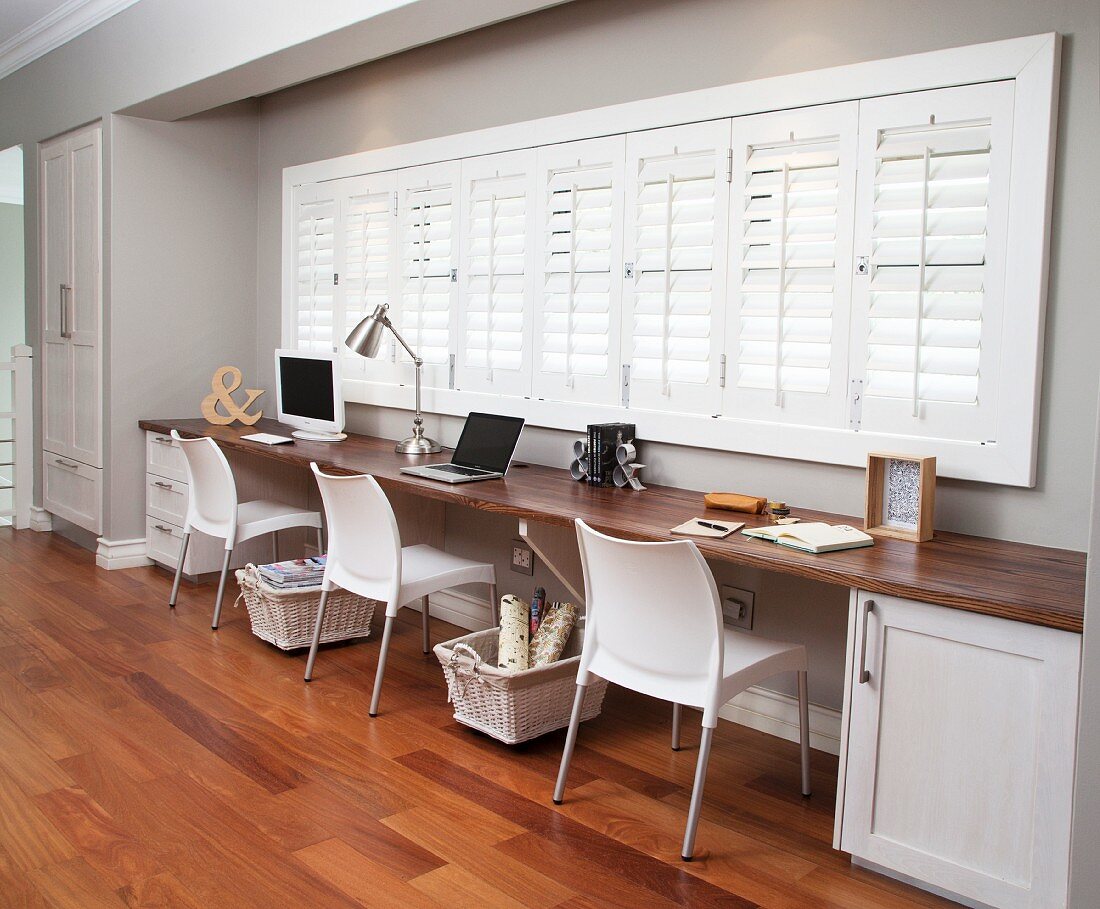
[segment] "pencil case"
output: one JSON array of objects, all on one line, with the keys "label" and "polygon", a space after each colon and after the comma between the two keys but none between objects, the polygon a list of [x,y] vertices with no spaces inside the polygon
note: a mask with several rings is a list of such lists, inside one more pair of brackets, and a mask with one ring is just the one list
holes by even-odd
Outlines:
[{"label": "pencil case", "polygon": [[764,512],[767,504],[767,498],[731,493],[706,493],[704,499],[706,507],[750,514],[760,514]]}]

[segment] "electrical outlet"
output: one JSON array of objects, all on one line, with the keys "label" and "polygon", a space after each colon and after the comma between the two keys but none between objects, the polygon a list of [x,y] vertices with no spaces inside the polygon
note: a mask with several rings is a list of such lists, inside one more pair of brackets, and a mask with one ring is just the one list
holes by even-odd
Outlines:
[{"label": "electrical outlet", "polygon": [[724,621],[726,624],[748,630],[752,630],[754,607],[754,591],[727,585],[722,585],[720,589]]},{"label": "electrical outlet", "polygon": [[513,541],[511,561],[511,569],[516,572],[528,575],[533,575],[534,565],[534,559],[532,550],[522,540]]}]

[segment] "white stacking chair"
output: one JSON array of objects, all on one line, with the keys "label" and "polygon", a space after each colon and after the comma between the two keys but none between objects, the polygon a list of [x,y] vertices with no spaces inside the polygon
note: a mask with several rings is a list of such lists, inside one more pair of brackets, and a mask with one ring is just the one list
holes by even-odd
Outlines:
[{"label": "white stacking chair", "polygon": [[328,521],[328,554],[315,630],[305,672],[305,682],[311,680],[323,626],[324,614],[329,593],[337,587],[386,604],[386,616],[369,714],[376,717],[393,625],[399,608],[416,600],[421,600],[423,653],[430,652],[429,595],[462,583],[487,583],[493,624],[497,624],[495,565],[462,558],[424,544],[402,547],[396,518],[388,499],[376,480],[370,475],[327,475],[312,463]]},{"label": "white stacking chair", "polygon": [[810,796],[807,667],[806,651],[802,645],[779,642],[725,628],[720,599],[712,574],[693,541],[647,543],[619,540],[593,530],[578,519],[576,523],[586,591],[586,626],[573,709],[553,798],[560,805],[576,741],[583,700],[591,675],[674,704],[672,749],[679,750],[680,709],[684,704],[702,709],[702,736],[682,851],[684,861],[692,859],[710,750],[720,707],[734,695],[780,672],[796,672],[798,681],[803,795]]},{"label": "white stacking chair", "polygon": [[268,533],[273,534],[273,554],[278,560],[277,531],[297,527],[317,528],[318,552],[323,552],[322,522],[320,513],[284,503],[268,500],[256,500],[239,504],[234,476],[226,457],[212,438],[204,437],[191,439],[183,438],[174,429],[171,434],[178,443],[184,455],[189,485],[189,496],[179,560],[169,600],[170,608],[176,605],[184,563],[192,532],[197,531],[225,540],[225,550],[211,627],[217,630],[232,551],[237,543]]}]

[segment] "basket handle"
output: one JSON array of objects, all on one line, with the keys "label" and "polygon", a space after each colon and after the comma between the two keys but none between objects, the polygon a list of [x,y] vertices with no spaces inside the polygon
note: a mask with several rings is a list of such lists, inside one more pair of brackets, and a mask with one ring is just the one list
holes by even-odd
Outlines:
[{"label": "basket handle", "polygon": [[[452,669],[454,681],[448,689],[448,702],[453,702],[456,696],[460,698],[464,697],[467,687],[471,682],[476,680],[478,684],[484,684],[484,679],[480,673],[482,661],[480,654],[467,644],[460,642],[455,644],[448,662],[448,667]],[[460,650],[473,658],[473,665],[467,670],[458,663]],[[468,674],[459,688],[459,678],[468,672]]]}]

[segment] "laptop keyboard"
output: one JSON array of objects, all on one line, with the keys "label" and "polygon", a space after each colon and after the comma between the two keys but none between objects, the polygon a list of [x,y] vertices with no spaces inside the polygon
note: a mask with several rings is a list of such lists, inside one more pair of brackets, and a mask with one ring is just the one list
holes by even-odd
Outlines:
[{"label": "laptop keyboard", "polygon": [[484,470],[472,468],[468,468],[451,464],[444,464],[442,465],[432,465],[431,469],[466,476],[478,476],[489,472]]}]

